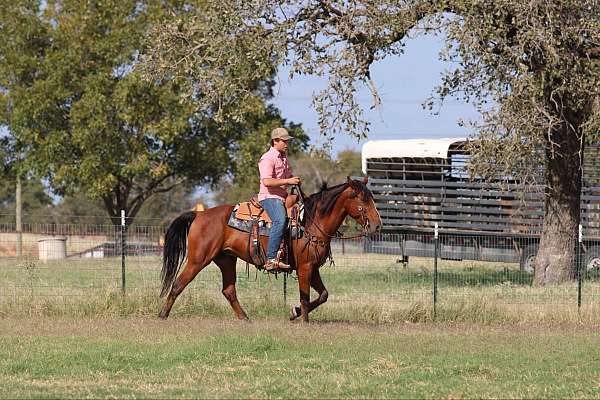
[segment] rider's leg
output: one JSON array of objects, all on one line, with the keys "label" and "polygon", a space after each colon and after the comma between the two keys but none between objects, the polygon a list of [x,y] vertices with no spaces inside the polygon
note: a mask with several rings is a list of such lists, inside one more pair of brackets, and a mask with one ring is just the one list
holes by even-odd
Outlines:
[{"label": "rider's leg", "polygon": [[275,260],[279,248],[284,234],[286,223],[286,212],[283,203],[280,199],[273,198],[269,198],[261,201],[261,204],[268,214],[272,221],[267,250],[267,262]]}]

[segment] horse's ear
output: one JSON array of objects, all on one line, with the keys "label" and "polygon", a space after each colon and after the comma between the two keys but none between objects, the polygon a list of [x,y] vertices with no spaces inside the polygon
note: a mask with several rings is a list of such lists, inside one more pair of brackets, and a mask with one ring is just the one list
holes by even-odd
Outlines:
[{"label": "horse's ear", "polygon": [[328,185],[326,181],[323,181],[321,185],[321,191],[323,191],[327,189],[328,187]]},{"label": "horse's ear", "polygon": [[349,177],[351,176],[347,176],[347,183],[352,190],[350,197],[353,198],[357,195],[357,188],[355,182]]},{"label": "horse's ear", "polygon": [[368,176],[364,176],[363,181],[364,184],[366,185],[368,182]]},{"label": "horse's ear", "polygon": [[350,176],[347,176],[347,182],[350,187],[354,188],[355,186],[355,184],[353,180],[352,180]]}]

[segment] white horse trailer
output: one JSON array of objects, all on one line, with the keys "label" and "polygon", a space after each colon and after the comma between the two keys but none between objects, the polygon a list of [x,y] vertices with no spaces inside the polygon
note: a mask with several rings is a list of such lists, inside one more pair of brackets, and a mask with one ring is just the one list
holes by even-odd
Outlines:
[{"label": "white horse trailer", "polygon": [[[403,263],[411,256],[434,257],[433,228],[438,225],[441,237],[439,251],[440,258],[519,263],[522,269],[532,272],[532,262],[537,252],[544,214],[543,186],[526,186],[502,176],[494,183],[471,178],[465,168],[469,157],[466,138],[445,138],[440,139],[383,140],[366,142],[362,149],[362,170],[369,178],[369,187],[372,192],[383,223],[382,234],[365,243],[365,251],[384,252],[399,254]],[[584,237],[582,256],[588,268],[597,268],[600,264],[600,145],[588,146],[584,159],[584,186],[582,190],[581,215]]]}]

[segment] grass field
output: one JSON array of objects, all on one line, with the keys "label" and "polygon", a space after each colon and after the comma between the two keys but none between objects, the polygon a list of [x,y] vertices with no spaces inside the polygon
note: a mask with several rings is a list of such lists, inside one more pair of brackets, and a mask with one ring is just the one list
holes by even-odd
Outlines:
[{"label": "grass field", "polygon": [[159,298],[159,264],[157,258],[141,257],[128,259],[125,294],[121,292],[120,259],[8,263],[0,264],[0,398],[416,398],[574,398],[600,398],[600,359],[597,355],[600,323],[600,283],[592,276],[583,283],[583,307],[577,309],[577,285],[573,283],[544,288],[531,287],[531,275],[519,271],[515,265],[445,261],[439,263],[439,296],[435,315],[432,298],[432,259],[413,259],[405,269],[390,255],[336,257],[337,266],[322,268],[322,276],[330,292],[330,301],[311,315],[312,325],[287,322],[289,307],[298,301],[296,281],[288,278],[287,302],[283,296],[283,280],[251,271],[248,276],[243,263],[238,266],[238,293],[253,322],[238,323],[220,292],[220,273],[213,265],[206,268],[176,302],[170,320],[160,322],[155,317],[164,300]]},{"label": "grass field", "polygon": [[599,398],[600,392],[597,326],[512,325],[508,326],[487,326],[468,324],[420,324],[400,323],[379,325],[355,323],[321,322],[308,325],[292,324],[279,319],[265,318],[249,323],[232,322],[221,318],[176,318],[166,321],[136,317],[118,318],[37,318],[30,319],[3,318],[0,330],[0,384],[1,398],[337,398]]}]

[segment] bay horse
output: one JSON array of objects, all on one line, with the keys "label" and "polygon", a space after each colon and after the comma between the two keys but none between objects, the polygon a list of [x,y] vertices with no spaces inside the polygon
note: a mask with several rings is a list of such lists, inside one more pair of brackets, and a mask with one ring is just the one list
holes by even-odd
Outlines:
[{"label": "bay horse", "polygon": [[[230,205],[222,205],[199,212],[187,211],[172,221],[166,232],[163,254],[163,264],[161,273],[162,285],[161,297],[169,292],[159,317],[163,319],[167,318],[176,299],[201,270],[212,261],[221,269],[223,281],[222,293],[229,302],[238,319],[247,320],[248,316],[242,308],[237,298],[236,289],[236,269],[237,257],[252,264],[250,258],[248,234],[227,225],[234,207]],[[290,241],[289,258],[291,267],[296,270],[300,295],[300,307],[292,307],[291,320],[301,316],[304,322],[308,322],[308,314],[320,305],[327,301],[328,293],[322,281],[318,268],[323,265],[330,253],[330,242],[348,214],[362,226],[364,236],[380,230],[381,220],[374,203],[372,194],[366,185],[368,177],[360,181],[348,178],[347,182],[321,191],[306,198],[304,202],[305,223],[302,237]],[[318,298],[310,303],[310,290],[311,286],[318,294]],[[187,242],[187,263],[179,275],[178,273],[186,254]],[[261,236],[261,245],[266,248],[268,237]]]}]

